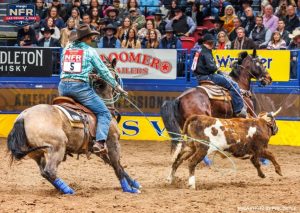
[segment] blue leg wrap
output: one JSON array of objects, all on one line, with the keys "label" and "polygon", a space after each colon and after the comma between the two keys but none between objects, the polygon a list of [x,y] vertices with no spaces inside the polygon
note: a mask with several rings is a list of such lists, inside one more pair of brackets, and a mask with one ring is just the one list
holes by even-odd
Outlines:
[{"label": "blue leg wrap", "polygon": [[268,165],[269,164],[269,160],[264,158],[260,158],[260,163],[261,161],[262,165]]},{"label": "blue leg wrap", "polygon": [[212,161],[207,157],[209,156],[205,156],[203,160],[204,162],[207,166],[211,166],[212,165]]},{"label": "blue leg wrap", "polygon": [[120,183],[123,190],[123,192],[135,193],[139,193],[139,190],[135,188],[132,188],[128,183],[126,178],[125,177],[121,179]]},{"label": "blue leg wrap", "polygon": [[75,193],[73,189],[68,186],[64,181],[59,178],[55,179],[52,184],[59,190],[63,193],[66,194],[73,194]]},{"label": "blue leg wrap", "polygon": [[134,180],[125,172],[124,173],[125,177],[129,185],[134,188],[139,189],[141,188],[141,186],[138,181]]}]

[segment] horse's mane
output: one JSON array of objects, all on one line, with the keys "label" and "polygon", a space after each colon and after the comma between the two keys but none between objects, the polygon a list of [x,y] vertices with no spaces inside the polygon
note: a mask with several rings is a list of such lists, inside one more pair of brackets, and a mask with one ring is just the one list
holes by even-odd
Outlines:
[{"label": "horse's mane", "polygon": [[242,52],[241,51],[238,55],[238,59],[236,63],[235,61],[232,65],[232,70],[229,74],[229,76],[233,78],[237,78],[240,74],[240,66],[238,65],[241,65],[243,61],[248,55],[249,54],[245,51]]}]

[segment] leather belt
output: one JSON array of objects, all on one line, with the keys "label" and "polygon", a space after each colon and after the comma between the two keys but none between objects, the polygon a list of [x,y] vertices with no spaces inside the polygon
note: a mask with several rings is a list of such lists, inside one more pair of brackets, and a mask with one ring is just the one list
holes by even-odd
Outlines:
[{"label": "leather belt", "polygon": [[61,81],[66,82],[85,82],[85,81],[78,79],[62,78],[64,79],[61,79]]}]

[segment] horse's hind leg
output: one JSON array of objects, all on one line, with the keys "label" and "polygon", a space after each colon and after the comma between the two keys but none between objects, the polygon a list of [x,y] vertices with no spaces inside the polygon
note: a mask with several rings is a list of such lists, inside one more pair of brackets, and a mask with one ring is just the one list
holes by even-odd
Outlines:
[{"label": "horse's hind leg", "polygon": [[57,147],[51,146],[53,147],[49,148],[49,151],[45,153],[46,163],[44,170],[44,171],[48,177],[52,180],[55,180],[56,178],[57,168],[59,164],[63,161],[65,153],[65,147],[63,144],[59,146],[61,147]]},{"label": "horse's hind leg", "polygon": [[36,160],[40,168],[41,174],[44,178],[48,180],[54,187],[60,191],[65,194],[74,194],[74,190],[69,187],[64,181],[59,178],[58,178],[56,174],[58,165],[63,161],[65,154],[65,147],[64,143],[60,143],[59,147],[55,147],[53,146],[47,150],[49,151],[43,154],[45,155]]}]

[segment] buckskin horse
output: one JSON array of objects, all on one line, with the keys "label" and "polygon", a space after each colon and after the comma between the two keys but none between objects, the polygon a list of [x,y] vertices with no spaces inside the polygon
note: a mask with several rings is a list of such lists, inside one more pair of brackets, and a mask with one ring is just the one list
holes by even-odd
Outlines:
[{"label": "buckskin horse", "polygon": [[[67,155],[86,153],[89,153],[93,138],[95,135],[95,127],[91,128],[96,122],[95,116],[86,108],[78,104],[72,99],[66,98],[54,100],[55,105],[41,104],[31,107],[25,110],[18,116],[8,137],[7,143],[8,149],[11,153],[11,160],[20,160],[27,155],[31,158],[36,161],[40,169],[41,175],[59,190],[65,194],[73,194],[74,190],[65,183],[61,179],[57,177],[57,169],[59,164],[66,159]],[[107,142],[108,154],[101,157],[105,162],[112,166],[124,192],[139,193],[140,185],[137,181],[131,178],[125,171],[120,162],[120,146],[119,141],[120,133],[117,125],[117,121],[114,117],[111,122]],[[113,97],[113,89],[105,82],[97,77],[94,88],[97,94],[106,99]],[[113,70],[113,62],[109,68]],[[73,113],[73,121],[70,117]],[[79,117],[80,119],[76,121],[74,119]],[[81,116],[76,115],[77,111]]]},{"label": "buckskin horse", "polygon": [[[215,85],[211,82],[204,82],[200,82],[201,88],[198,87],[189,89],[181,94],[180,96],[175,99],[170,101],[166,101],[162,104],[160,112],[166,129],[169,133],[172,140],[171,147],[171,151],[174,151],[178,143],[178,136],[187,118],[193,115],[204,115],[222,118],[229,118],[233,117],[233,113],[230,95],[225,89]],[[251,98],[251,79],[256,79],[261,82],[262,85],[268,85],[272,83],[272,79],[266,70],[257,54],[254,48],[252,55],[248,54],[245,50],[238,55],[238,60],[229,75],[233,80],[237,82],[241,90],[244,100],[247,104],[250,115],[254,116],[254,107]],[[207,93],[210,87],[212,86],[218,90],[221,95],[216,97],[216,92],[211,96]]]}]

